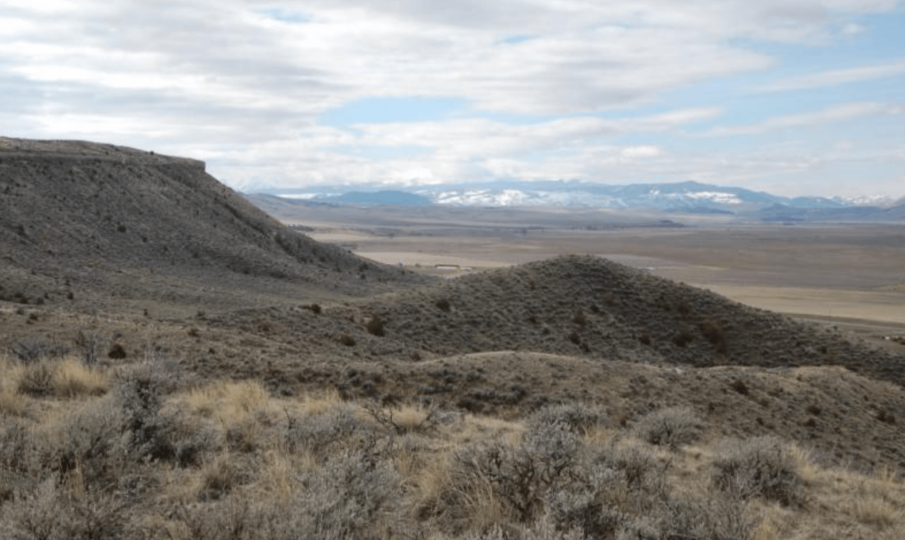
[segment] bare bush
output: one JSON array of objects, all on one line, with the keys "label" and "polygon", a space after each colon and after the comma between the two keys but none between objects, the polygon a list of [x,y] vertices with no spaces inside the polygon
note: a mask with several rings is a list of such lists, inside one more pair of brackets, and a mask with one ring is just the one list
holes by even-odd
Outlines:
[{"label": "bare bush", "polygon": [[543,506],[543,499],[547,491],[565,477],[575,467],[582,441],[561,423],[543,425],[540,429],[528,433],[521,445],[496,444],[480,447],[472,447],[456,454],[456,465],[453,474],[457,482],[460,495],[468,496],[470,491],[484,482],[489,483],[495,496],[500,499],[519,522],[528,524]]},{"label": "bare bush", "polygon": [[662,446],[675,450],[696,440],[701,431],[703,423],[694,410],[688,407],[672,407],[658,410],[645,416],[638,421],[633,428],[633,433],[642,440],[655,445]]}]

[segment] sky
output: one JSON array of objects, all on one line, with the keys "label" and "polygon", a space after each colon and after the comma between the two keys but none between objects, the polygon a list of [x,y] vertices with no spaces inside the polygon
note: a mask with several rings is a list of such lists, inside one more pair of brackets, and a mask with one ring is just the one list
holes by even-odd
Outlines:
[{"label": "sky", "polygon": [[905,1],[889,0],[321,0],[272,2],[261,0],[0,0],[0,137],[91,140],[206,160],[209,172],[238,191],[330,185],[400,186],[505,180],[573,180],[613,184],[691,180],[756,189],[784,195],[905,197]]}]

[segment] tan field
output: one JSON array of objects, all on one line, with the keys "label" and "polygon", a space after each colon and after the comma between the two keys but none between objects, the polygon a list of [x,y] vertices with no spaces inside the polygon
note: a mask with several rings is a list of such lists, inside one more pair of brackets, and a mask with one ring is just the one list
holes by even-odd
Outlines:
[{"label": "tan field", "polygon": [[[792,227],[775,224],[738,224],[727,219],[671,217],[672,221],[690,225],[684,228],[635,227],[630,224],[614,230],[584,230],[585,214],[574,216],[536,211],[549,221],[545,227],[524,232],[519,229],[526,216],[520,215],[507,227],[501,210],[468,211],[474,221],[466,228],[454,216],[445,224],[436,216],[428,222],[400,211],[399,225],[388,230],[378,218],[370,225],[357,215],[349,221],[340,209],[318,210],[316,231],[310,235],[317,240],[342,243],[359,255],[373,260],[450,278],[475,270],[503,267],[570,253],[584,253],[602,256],[667,278],[705,288],[751,306],[783,313],[802,319],[827,322],[886,347],[884,337],[905,333],[905,227],[898,225],[837,225]],[[391,210],[383,209],[374,215],[383,218]],[[331,211],[339,222],[330,222]]]}]

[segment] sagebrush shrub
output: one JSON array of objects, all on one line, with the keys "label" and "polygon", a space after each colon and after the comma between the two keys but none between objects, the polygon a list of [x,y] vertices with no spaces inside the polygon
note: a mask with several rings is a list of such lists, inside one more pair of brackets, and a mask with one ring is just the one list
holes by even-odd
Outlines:
[{"label": "sagebrush shrub", "polygon": [[289,416],[285,437],[288,448],[293,452],[306,450],[315,455],[323,456],[344,441],[355,436],[363,437],[370,434],[371,428],[360,420],[355,406],[342,403],[331,407],[322,413],[305,416]]},{"label": "sagebrush shrub", "polygon": [[115,380],[113,396],[122,409],[124,427],[129,433],[129,443],[132,450],[140,456],[155,459],[167,459],[175,456],[175,449],[166,432],[171,428],[168,418],[160,414],[166,396],[180,387],[182,383],[180,379],[183,375],[174,363],[154,360],[139,363],[119,372]]},{"label": "sagebrush shrub", "polygon": [[330,539],[363,538],[363,532],[380,521],[383,516],[393,510],[399,504],[399,475],[389,462],[373,460],[371,456],[356,452],[331,460],[322,468],[303,475],[302,482],[307,488],[299,491],[299,505],[306,530],[300,537]]},{"label": "sagebrush shrub", "polygon": [[69,354],[70,350],[68,346],[61,344],[48,341],[36,340],[25,340],[14,343],[10,348],[12,354],[21,362],[26,364],[35,362],[42,359],[61,358]]},{"label": "sagebrush shrub", "polygon": [[639,438],[654,445],[663,446],[675,450],[696,440],[702,430],[703,422],[694,410],[689,407],[671,407],[655,411],[641,418],[635,425],[632,431]]},{"label": "sagebrush shrub", "polygon": [[724,442],[718,457],[713,461],[712,479],[718,489],[745,499],[753,497],[761,497],[787,505],[799,502],[802,496],[803,484],[794,459],[787,445],[776,437],[766,436],[751,438],[743,441],[735,440]]},{"label": "sagebrush shrub", "polygon": [[554,486],[574,469],[581,449],[581,439],[560,423],[544,425],[526,434],[523,442],[517,445],[497,443],[485,446],[470,447],[457,454],[453,474],[458,490],[458,495],[467,497],[470,491],[486,482],[490,485],[494,495],[501,501],[520,523],[529,523],[543,505],[543,499],[548,489]]},{"label": "sagebrush shrub", "polygon": [[31,493],[19,493],[0,507],[0,537],[10,540],[103,540],[120,538],[122,534],[122,514],[124,506],[116,496],[99,492],[90,492],[76,495],[60,486],[58,478],[52,477],[44,481]]},{"label": "sagebrush shrub", "polygon": [[597,407],[571,403],[566,404],[551,405],[538,410],[529,417],[527,422],[530,430],[538,430],[544,426],[560,423],[575,433],[583,434],[593,429],[607,424],[606,415]]},{"label": "sagebrush shrub", "polygon": [[381,318],[377,315],[373,315],[367,322],[365,326],[367,331],[371,334],[375,336],[381,337],[385,336],[385,331],[384,324]]}]

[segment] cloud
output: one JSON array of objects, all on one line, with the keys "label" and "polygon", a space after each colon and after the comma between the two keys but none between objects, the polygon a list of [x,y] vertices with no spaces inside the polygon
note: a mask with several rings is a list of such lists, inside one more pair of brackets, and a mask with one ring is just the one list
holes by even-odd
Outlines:
[{"label": "cloud", "polygon": [[772,92],[811,89],[820,87],[833,86],[873,80],[905,74],[905,61],[890,64],[860,67],[838,70],[831,70],[799,77],[791,78],[767,85],[759,86],[758,91]]},{"label": "cloud", "polygon": [[[854,30],[853,18],[897,9],[896,0],[692,0],[680,3],[670,0],[518,0],[437,2],[425,0],[168,0],[133,2],[43,0],[39,2],[0,0],[0,121],[6,135],[40,138],[87,138],[209,159],[210,170],[235,186],[295,182],[410,182],[502,176],[606,178],[699,173],[714,166],[676,152],[662,139],[687,125],[720,119],[720,103],[703,108],[670,104],[676,90],[770,68],[779,60],[757,47],[762,43],[820,44]],[[318,125],[324,112],[368,98],[450,98],[465,104],[458,118],[442,122],[406,122],[337,128]],[[818,74],[784,82],[787,86],[809,87],[889,76],[901,63]],[[828,112],[825,119],[800,115],[725,130],[767,130],[833,119]],[[416,155],[377,159],[355,149],[409,147],[425,149]],[[837,115],[877,114],[837,111]],[[642,107],[667,113],[637,111]]]},{"label": "cloud", "polygon": [[834,106],[815,112],[769,118],[760,122],[746,125],[714,128],[704,133],[703,136],[719,136],[754,135],[784,129],[805,127],[834,122],[839,122],[851,120],[866,116],[877,115],[901,115],[905,111],[905,107],[901,104],[866,103],[852,103]]}]

